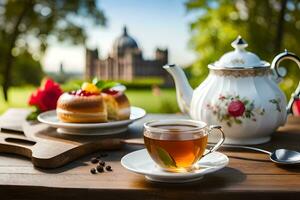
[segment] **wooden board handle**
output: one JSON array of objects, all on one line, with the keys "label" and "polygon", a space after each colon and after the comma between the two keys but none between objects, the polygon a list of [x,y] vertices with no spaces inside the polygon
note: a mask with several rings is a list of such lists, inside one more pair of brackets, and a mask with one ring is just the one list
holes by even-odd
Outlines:
[{"label": "wooden board handle", "polygon": [[0,151],[3,152],[8,153],[12,153],[28,157],[29,158],[31,158],[32,153],[32,149],[36,143],[34,141],[30,140],[28,140],[24,137],[20,136],[21,137],[16,136],[12,137],[13,136],[7,136],[7,134],[0,136]]}]

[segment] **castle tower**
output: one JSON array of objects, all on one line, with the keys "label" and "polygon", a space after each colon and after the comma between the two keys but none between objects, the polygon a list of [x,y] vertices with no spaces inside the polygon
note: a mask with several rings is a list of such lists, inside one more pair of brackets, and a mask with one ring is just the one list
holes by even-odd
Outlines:
[{"label": "castle tower", "polygon": [[117,38],[114,42],[113,47],[113,54],[114,56],[123,57],[126,52],[127,51],[131,51],[137,49],[138,49],[138,45],[136,41],[128,34],[127,28],[128,27],[124,26],[122,35]]},{"label": "castle tower", "polygon": [[162,62],[163,63],[167,64],[168,62],[168,49],[163,49],[157,48],[155,54],[155,59]]},{"label": "castle tower", "polygon": [[97,62],[99,58],[98,55],[98,50],[96,49],[92,50],[86,49],[86,64],[85,77],[86,79],[90,79],[94,77],[96,74],[96,72]]}]

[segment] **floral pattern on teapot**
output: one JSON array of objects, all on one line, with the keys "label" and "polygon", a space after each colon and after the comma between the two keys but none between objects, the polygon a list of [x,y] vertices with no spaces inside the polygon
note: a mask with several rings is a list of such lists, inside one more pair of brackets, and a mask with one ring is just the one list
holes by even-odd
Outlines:
[{"label": "floral pattern on teapot", "polygon": [[280,107],[281,100],[280,97],[275,98],[277,99],[272,99],[268,101],[276,106],[276,110],[279,112],[283,111],[282,110]]},{"label": "floral pattern on teapot", "polygon": [[[265,114],[265,109],[260,107],[255,107],[254,100],[251,100],[245,97],[242,98],[238,95],[223,95],[221,93],[216,103],[213,104],[209,103],[205,106],[217,117],[217,119],[221,122],[225,121],[228,126],[231,127],[234,123],[237,124],[241,124],[243,123],[242,119],[249,119],[255,122],[256,122],[257,118],[257,114],[261,116]],[[280,99],[276,98],[278,99],[273,99],[269,100],[270,103],[275,104],[277,112],[281,112],[280,105]]]}]

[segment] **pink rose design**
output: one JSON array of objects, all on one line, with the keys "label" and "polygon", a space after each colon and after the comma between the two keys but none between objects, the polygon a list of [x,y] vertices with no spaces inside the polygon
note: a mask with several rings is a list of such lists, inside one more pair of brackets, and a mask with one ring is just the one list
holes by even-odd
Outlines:
[{"label": "pink rose design", "polygon": [[228,107],[228,111],[229,115],[234,116],[232,117],[237,117],[242,116],[245,110],[245,106],[243,102],[239,100],[233,100],[235,101],[231,101]]}]

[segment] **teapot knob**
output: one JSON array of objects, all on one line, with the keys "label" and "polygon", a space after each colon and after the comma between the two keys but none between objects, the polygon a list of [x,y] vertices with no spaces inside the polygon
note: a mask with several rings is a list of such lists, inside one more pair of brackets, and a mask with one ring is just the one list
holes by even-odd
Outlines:
[{"label": "teapot knob", "polygon": [[248,45],[248,43],[239,35],[231,44],[232,47],[239,51],[244,50]]}]

